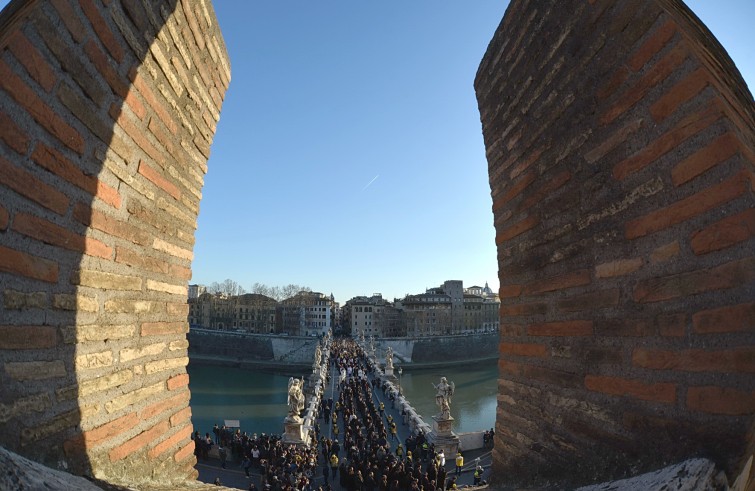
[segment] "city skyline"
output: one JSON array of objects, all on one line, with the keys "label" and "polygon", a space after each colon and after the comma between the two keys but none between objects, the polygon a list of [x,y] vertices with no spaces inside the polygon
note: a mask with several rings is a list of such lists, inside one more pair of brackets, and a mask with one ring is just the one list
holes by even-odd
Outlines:
[{"label": "city skyline", "polygon": [[[472,4],[430,3],[358,5],[341,2],[327,6],[295,2],[259,3],[213,2],[231,59],[232,78],[209,159],[197,230],[191,283],[205,284],[231,277],[248,290],[255,281],[272,286],[296,283],[333,296],[339,301],[379,292],[388,299],[432,288],[450,277],[498,290],[497,256],[486,161],[473,82],[479,62],[509,2],[481,0]],[[752,46],[753,36],[743,19],[755,17],[755,4],[732,0],[716,6],[697,1],[687,3],[724,45],[751,86],[755,77]]]}]

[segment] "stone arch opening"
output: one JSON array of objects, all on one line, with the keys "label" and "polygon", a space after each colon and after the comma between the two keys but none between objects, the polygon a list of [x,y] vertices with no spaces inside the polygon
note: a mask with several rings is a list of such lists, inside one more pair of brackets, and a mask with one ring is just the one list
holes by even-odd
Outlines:
[{"label": "stone arch opening", "polygon": [[[673,0],[614,1],[582,0],[531,2],[514,0],[481,63],[476,86],[488,155],[501,277],[501,372],[494,471],[567,483],[615,477],[631,462],[648,469],[668,458],[707,453],[733,472],[743,467],[742,456],[752,455],[753,387],[753,183],[755,119],[752,98],[722,49],[683,5]],[[230,76],[227,54],[209,0],[155,2],[74,0],[15,1],[0,19],[0,347],[0,444],[38,461],[118,483],[179,482],[194,477],[186,371],[186,281],[190,275],[194,227],[209,148]]]},{"label": "stone arch opening", "polygon": [[0,445],[48,465],[113,482],[177,483],[195,477],[186,366],[187,362],[186,282],[190,277],[194,228],[209,149],[230,75],[228,57],[209,1],[107,2],[13,1],[0,18],[0,108],[0,281],[3,299],[0,309],[0,347],[3,363],[0,373]]}]

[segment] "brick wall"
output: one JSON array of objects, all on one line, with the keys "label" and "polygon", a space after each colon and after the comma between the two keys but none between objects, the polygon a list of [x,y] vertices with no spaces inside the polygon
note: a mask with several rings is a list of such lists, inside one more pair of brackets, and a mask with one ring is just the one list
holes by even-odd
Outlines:
[{"label": "brick wall", "polygon": [[228,56],[209,0],[168,1],[14,0],[0,18],[0,445],[46,464],[117,482],[175,482],[194,477],[188,383],[186,284],[189,278],[197,214],[209,150],[230,75]]},{"label": "brick wall", "polygon": [[513,0],[482,61],[475,82],[489,166],[502,298],[499,396],[494,476],[514,476],[529,484],[557,480],[560,486],[604,480],[655,467],[694,455],[709,456],[732,473],[741,469],[755,412],[755,219],[753,191],[755,116],[752,97],[726,54],[708,31],[681,3],[670,0]]}]

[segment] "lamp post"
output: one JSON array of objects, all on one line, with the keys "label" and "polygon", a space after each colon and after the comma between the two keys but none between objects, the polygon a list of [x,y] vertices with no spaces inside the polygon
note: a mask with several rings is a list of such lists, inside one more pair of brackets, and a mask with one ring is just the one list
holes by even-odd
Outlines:
[{"label": "lamp post", "polygon": [[401,366],[399,366],[397,370],[399,375],[399,385],[398,390],[400,396],[402,394],[401,383],[401,376],[403,371]]}]

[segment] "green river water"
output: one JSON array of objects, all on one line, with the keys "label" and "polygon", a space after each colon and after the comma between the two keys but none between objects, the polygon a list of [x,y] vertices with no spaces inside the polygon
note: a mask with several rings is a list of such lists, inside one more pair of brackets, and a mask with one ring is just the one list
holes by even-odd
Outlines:
[{"label": "green river water", "polygon": [[[189,365],[192,419],[195,429],[203,434],[210,431],[215,423],[222,425],[225,420],[239,420],[242,430],[251,433],[279,434],[283,432],[283,420],[286,415],[286,393],[289,376],[268,372],[213,366]],[[456,391],[451,404],[451,412],[455,420],[455,431],[459,433],[486,430],[493,427],[495,420],[497,385],[497,362],[489,362],[444,368],[420,369],[408,369],[403,371],[400,380],[403,392],[412,405],[428,424],[432,424],[431,416],[438,412],[434,397],[435,391],[432,384],[437,384],[442,376],[455,383]]]}]

